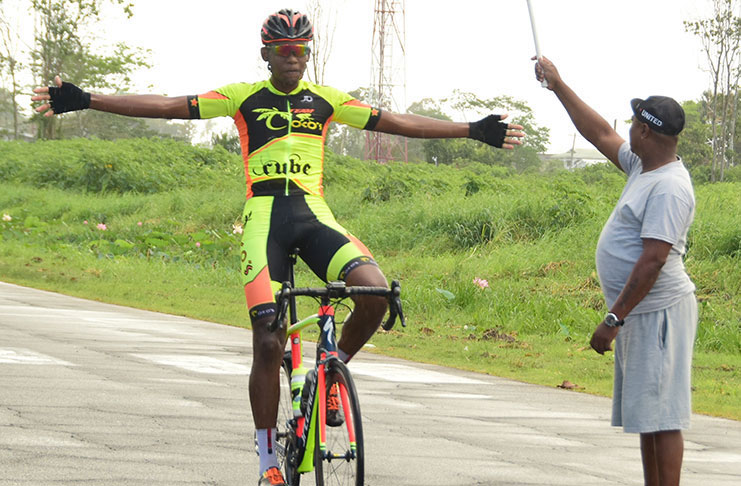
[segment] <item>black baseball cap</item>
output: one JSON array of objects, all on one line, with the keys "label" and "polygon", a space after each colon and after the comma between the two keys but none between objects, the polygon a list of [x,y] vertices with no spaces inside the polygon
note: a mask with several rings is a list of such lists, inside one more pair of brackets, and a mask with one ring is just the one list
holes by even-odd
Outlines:
[{"label": "black baseball cap", "polygon": [[651,96],[644,100],[637,98],[631,100],[631,106],[634,114],[639,121],[646,123],[654,131],[658,133],[672,136],[676,136],[683,130],[685,122],[685,114],[683,108],[673,98],[662,96]]}]

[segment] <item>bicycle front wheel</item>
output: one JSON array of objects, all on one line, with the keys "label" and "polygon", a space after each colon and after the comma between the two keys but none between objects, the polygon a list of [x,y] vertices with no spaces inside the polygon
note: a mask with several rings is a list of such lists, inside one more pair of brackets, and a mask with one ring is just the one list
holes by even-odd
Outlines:
[{"label": "bicycle front wheel", "polygon": [[[336,384],[338,393],[339,411],[338,417],[342,423],[333,427],[326,424],[317,424],[316,431],[316,442],[314,462],[316,482],[317,486],[362,486],[364,482],[364,449],[361,416],[357,392],[349,371],[345,364],[338,360],[331,360],[328,364],[326,376],[327,394],[330,393],[331,385]],[[322,430],[325,430],[325,440],[322,441]]]}]

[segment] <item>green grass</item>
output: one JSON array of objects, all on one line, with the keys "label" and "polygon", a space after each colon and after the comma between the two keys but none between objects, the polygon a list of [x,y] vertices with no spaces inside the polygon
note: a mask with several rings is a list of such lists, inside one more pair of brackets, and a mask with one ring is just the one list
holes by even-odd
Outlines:
[{"label": "green grass", "polygon": [[[597,167],[571,173],[516,175],[505,169],[474,164],[461,168],[395,164],[383,166],[330,155],[326,177],[327,198],[339,221],[369,246],[389,278],[401,279],[409,327],[375,335],[371,342],[375,352],[466,369],[554,387],[566,380],[579,385],[578,391],[611,396],[612,355],[599,356],[587,346],[592,331],[606,311],[594,267],[594,249],[599,233],[625,182],[611,167]],[[63,155],[56,163],[54,145],[34,145],[0,144],[0,154],[8,155],[4,165],[0,157],[0,213],[11,215],[12,221],[0,221],[0,276],[2,280],[98,300],[176,314],[238,326],[249,325],[239,280],[238,236],[231,231],[240,216],[245,193],[239,172],[239,160],[224,152],[203,153],[184,147],[160,146],[158,141],[139,141],[111,155],[124,167],[151,167],[152,174],[113,174],[106,189],[69,182],[86,177],[87,169],[74,152],[93,153],[102,158],[119,149],[118,143],[97,147],[98,141],[57,142]],[[741,183],[702,185],[696,188],[698,207],[686,265],[699,290],[700,319],[694,364],[694,409],[699,412],[740,419],[741,380]],[[135,182],[149,179],[176,180],[177,189],[132,190]],[[301,266],[297,280],[305,285],[319,282]],[[70,173],[59,181],[42,175],[62,168]],[[30,157],[34,171],[15,167]],[[486,279],[490,285],[482,290],[472,279]],[[104,159],[88,161],[88,165],[105,167]],[[176,163],[166,157],[167,150],[177,151]],[[195,160],[194,168],[182,168],[183,160]],[[142,160],[142,151],[153,155]]]}]

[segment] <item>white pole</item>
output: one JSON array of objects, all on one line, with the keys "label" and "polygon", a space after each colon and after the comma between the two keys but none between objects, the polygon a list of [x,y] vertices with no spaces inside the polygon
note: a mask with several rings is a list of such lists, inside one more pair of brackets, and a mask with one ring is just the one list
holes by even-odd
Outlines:
[{"label": "white pole", "polygon": [[[531,0],[526,0],[528,8],[532,30],[536,53],[536,57],[539,62],[541,58],[540,48],[539,44],[536,27],[533,10],[531,3]],[[544,78],[541,82],[541,87],[547,88],[548,84]]]}]

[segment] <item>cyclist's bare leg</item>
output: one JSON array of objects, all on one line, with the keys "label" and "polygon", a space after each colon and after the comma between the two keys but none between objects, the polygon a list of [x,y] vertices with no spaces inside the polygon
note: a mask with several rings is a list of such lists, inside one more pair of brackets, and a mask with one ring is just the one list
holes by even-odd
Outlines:
[{"label": "cyclist's bare leg", "polygon": [[280,387],[280,367],[284,352],[285,338],[285,329],[274,332],[267,330],[272,318],[257,320],[252,326],[253,334],[253,359],[249,382],[249,393],[253,417],[256,429],[271,428],[276,426]]},{"label": "cyclist's bare leg", "polygon": [[[379,327],[388,306],[387,300],[383,297],[367,296],[358,296],[353,298],[355,305],[351,319],[344,325],[338,345],[341,350],[352,357],[369,340]],[[346,276],[346,285],[351,286],[388,286],[386,279],[380,269],[374,265],[363,265],[354,269]]]}]

